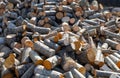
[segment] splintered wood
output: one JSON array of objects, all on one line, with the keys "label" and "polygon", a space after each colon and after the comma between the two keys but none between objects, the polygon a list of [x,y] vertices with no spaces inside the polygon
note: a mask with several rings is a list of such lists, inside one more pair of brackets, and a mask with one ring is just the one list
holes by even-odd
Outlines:
[{"label": "splintered wood", "polygon": [[0,0],[0,78],[120,78],[120,40],[120,8],[104,7],[99,1],[95,0],[91,2],[88,0]]}]

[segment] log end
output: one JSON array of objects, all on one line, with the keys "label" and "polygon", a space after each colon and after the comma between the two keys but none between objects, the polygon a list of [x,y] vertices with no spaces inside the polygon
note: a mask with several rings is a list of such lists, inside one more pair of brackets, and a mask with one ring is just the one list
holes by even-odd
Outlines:
[{"label": "log end", "polygon": [[86,71],[87,70],[83,67],[81,67],[77,69],[81,74],[85,75]]},{"label": "log end", "polygon": [[33,47],[33,42],[30,40],[26,40],[25,42],[25,46],[32,47]]},{"label": "log end", "polygon": [[44,67],[48,70],[51,70],[52,69],[52,65],[50,61],[46,60],[43,62]]},{"label": "log end", "polygon": [[35,64],[35,65],[39,65],[43,64],[43,60],[37,60]]},{"label": "log end", "polygon": [[117,44],[116,46],[116,50],[120,50],[120,44]]},{"label": "log end", "polygon": [[120,69],[120,62],[119,60],[116,64]]}]

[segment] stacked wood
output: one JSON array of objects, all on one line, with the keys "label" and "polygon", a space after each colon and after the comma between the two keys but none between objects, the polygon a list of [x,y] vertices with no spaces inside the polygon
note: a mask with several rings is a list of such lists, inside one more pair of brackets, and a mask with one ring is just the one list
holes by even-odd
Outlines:
[{"label": "stacked wood", "polygon": [[90,4],[89,0],[0,0],[0,78],[95,78],[109,78],[120,77],[120,47],[120,10],[119,8],[107,7],[104,8],[104,6],[96,0],[93,0]]}]

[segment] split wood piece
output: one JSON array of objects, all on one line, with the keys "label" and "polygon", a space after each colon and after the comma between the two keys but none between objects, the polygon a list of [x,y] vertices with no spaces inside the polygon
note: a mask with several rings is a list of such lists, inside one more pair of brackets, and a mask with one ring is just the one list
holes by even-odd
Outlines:
[{"label": "split wood piece", "polygon": [[111,58],[107,56],[106,58],[105,56],[105,63],[107,63],[107,64],[112,70],[116,71],[120,71],[120,70],[117,65],[113,62]]},{"label": "split wood piece", "polygon": [[113,70],[109,68],[108,65],[104,64],[101,68],[100,66],[100,70],[107,71],[111,71]]},{"label": "split wood piece", "polygon": [[108,43],[103,43],[101,47],[103,49],[107,49],[108,47]]},{"label": "split wood piece", "polygon": [[119,27],[120,29],[120,18],[119,17],[115,19],[117,20],[115,21],[118,28]]},{"label": "split wood piece", "polygon": [[14,42],[10,44],[10,47],[13,48],[18,48],[18,49],[22,48],[22,45],[21,44],[17,42]]},{"label": "split wood piece", "polygon": [[39,55],[38,53],[32,50],[29,52],[30,59],[31,58],[35,65],[43,64],[43,60]]},{"label": "split wood piece", "polygon": [[78,52],[77,51],[81,51],[82,45],[83,44],[79,41],[74,41],[76,42],[72,42],[71,45],[72,49],[76,51],[76,55],[77,54],[81,54]]},{"label": "split wood piece", "polygon": [[54,5],[45,5],[44,4],[43,9],[46,10],[56,9],[56,6]]},{"label": "split wood piece", "polygon": [[32,24],[36,25],[37,22],[37,18],[36,17],[32,17],[29,22]]},{"label": "split wood piece", "polygon": [[30,61],[29,54],[32,49],[29,47],[25,47],[22,53],[22,56],[21,63],[29,63]]},{"label": "split wood piece", "polygon": [[95,77],[109,77],[113,74],[115,74],[120,75],[119,73],[110,71],[106,71],[98,70],[94,70],[94,73],[93,73]]},{"label": "split wood piece", "polygon": [[68,16],[62,18],[62,22],[69,22],[70,18],[71,17],[66,17]]},{"label": "split wood piece", "polygon": [[33,65],[30,67],[29,68],[21,77],[22,78],[29,78],[34,74],[34,70],[35,66]]},{"label": "split wood piece", "polygon": [[49,11],[44,11],[43,17],[44,16],[55,16],[56,12],[55,10],[47,10]]},{"label": "split wood piece", "polygon": [[109,56],[116,65],[120,68],[120,59],[115,56],[111,54],[110,56],[109,54]]},{"label": "split wood piece", "polygon": [[23,46],[21,47],[29,47],[33,48],[33,42],[28,38],[30,37],[23,37],[21,41],[21,42]]},{"label": "split wood piece", "polygon": [[12,51],[10,48],[4,45],[0,45],[0,56],[3,58],[5,58],[9,56],[9,55]]},{"label": "split wood piece", "polygon": [[106,41],[104,42],[109,43],[107,44],[113,48],[113,49],[120,50],[120,44],[117,42],[110,39],[106,39]]},{"label": "split wood piece", "polygon": [[51,78],[49,76],[43,75],[36,73],[34,78]]},{"label": "split wood piece", "polygon": [[70,57],[68,57],[62,56],[63,60],[61,64],[63,69],[65,70],[63,71],[67,71],[72,70],[70,69],[77,66],[75,61]]},{"label": "split wood piece", "polygon": [[63,12],[57,12],[56,14],[56,18],[61,20],[62,19],[64,15],[63,16]]},{"label": "split wood piece", "polygon": [[9,69],[8,69],[3,65],[2,67],[1,78],[13,78],[13,75]]},{"label": "split wood piece", "polygon": [[32,66],[32,63],[30,63],[26,64],[17,66],[15,66],[14,70],[15,68],[15,73],[17,77],[18,78],[20,78],[28,69],[28,68]]},{"label": "split wood piece", "polygon": [[0,37],[0,44],[4,44],[5,42],[5,37]]},{"label": "split wood piece", "polygon": [[99,67],[103,66],[104,62],[104,57],[102,53],[101,46],[98,44],[97,52],[96,53],[95,62],[94,63],[99,66],[101,66]]},{"label": "split wood piece", "polygon": [[48,46],[56,51],[59,51],[61,48],[61,46],[55,43],[48,39],[45,39],[44,42],[44,44]]},{"label": "split wood piece", "polygon": [[65,78],[74,78],[71,71],[69,71],[65,73]]},{"label": "split wood piece", "polygon": [[45,66],[39,65],[34,69],[34,74],[38,73],[39,74],[43,75],[47,76],[46,75],[51,77],[49,78],[64,78],[64,75],[61,73],[57,71],[53,70],[47,70],[43,67]]},{"label": "split wood piece", "polygon": [[81,74],[85,75],[86,71],[86,68],[84,67],[80,64],[76,62],[76,67],[75,67]]},{"label": "split wood piece", "polygon": [[34,44],[34,49],[40,53],[48,57],[52,57],[51,56],[55,55],[55,50],[54,50],[50,48],[44,44],[38,41],[37,40]]},{"label": "split wood piece", "polygon": [[56,66],[61,63],[61,57],[60,57],[56,55],[53,56],[47,59],[43,62],[44,67],[48,70],[50,70]]},{"label": "split wood piece", "polygon": [[14,54],[10,54],[8,58],[7,57],[4,63],[4,66],[7,68],[12,68],[14,66],[15,62],[15,55]]},{"label": "split wood piece", "polygon": [[9,45],[13,42],[16,41],[16,34],[10,34],[6,36],[5,40],[8,45]]},{"label": "split wood piece", "polygon": [[73,77],[78,78],[85,78],[85,76],[80,73],[77,69],[73,68],[69,71],[71,71],[73,75]]}]

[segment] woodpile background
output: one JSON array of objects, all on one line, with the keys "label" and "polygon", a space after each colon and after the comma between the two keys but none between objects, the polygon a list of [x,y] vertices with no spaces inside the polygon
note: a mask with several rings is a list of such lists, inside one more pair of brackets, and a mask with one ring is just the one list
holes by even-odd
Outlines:
[{"label": "woodpile background", "polygon": [[104,7],[98,0],[93,0],[90,4],[88,0],[0,0],[0,78],[119,78],[120,76],[120,19],[120,8]]}]

